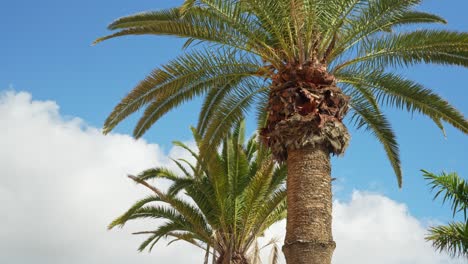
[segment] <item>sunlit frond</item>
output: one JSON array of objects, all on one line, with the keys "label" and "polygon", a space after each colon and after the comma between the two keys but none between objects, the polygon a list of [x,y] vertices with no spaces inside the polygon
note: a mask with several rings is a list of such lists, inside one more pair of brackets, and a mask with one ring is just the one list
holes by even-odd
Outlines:
[{"label": "sunlit frond", "polygon": [[418,30],[407,33],[401,33],[383,36],[365,43],[360,46],[360,50],[358,56],[347,61],[337,66],[334,70],[336,71],[350,65],[360,64],[367,68],[378,68],[388,66],[399,67],[413,65],[419,63],[431,63],[447,65],[455,65],[468,67],[468,33],[462,33],[439,30]]},{"label": "sunlit frond", "polygon": [[398,144],[396,140],[396,137],[388,121],[382,113],[364,98],[355,97],[351,100],[350,104],[354,112],[355,122],[358,128],[364,127],[365,129],[370,131],[378,140],[383,146],[396,175],[399,188],[402,186],[402,174],[400,161]]},{"label": "sunlit frond", "polygon": [[129,115],[150,104],[147,108],[146,112],[135,130],[135,136],[139,137],[155,122],[164,114],[182,103],[206,92],[211,89],[218,89],[232,82],[239,82],[238,81],[256,74],[260,66],[258,62],[255,58],[233,51],[225,50],[222,55],[210,50],[203,50],[186,54],[167,64],[161,69],[156,69],[143,81],[130,92],[115,108],[106,121],[104,127],[104,133],[108,133],[111,130],[120,122]]},{"label": "sunlit frond", "polygon": [[440,196],[443,200],[443,204],[444,203],[449,201],[454,217],[457,212],[463,212],[465,219],[467,219],[468,199],[468,182],[461,178],[455,173],[442,173],[439,175],[434,174],[424,170],[422,170],[424,178],[429,181],[429,185],[431,189],[436,192],[434,198],[435,199]]},{"label": "sunlit frond", "polygon": [[443,251],[448,253],[454,257],[468,257],[468,221],[464,223],[462,222],[456,222],[441,226],[431,227],[430,230],[430,234],[426,236],[426,240],[431,241],[436,249],[442,252]]},{"label": "sunlit frond", "polygon": [[367,71],[359,68],[357,69],[346,70],[337,72],[337,76],[340,82],[350,85],[356,88],[360,86],[370,89],[377,99],[379,103],[412,112],[416,111],[429,117],[443,130],[440,120],[445,121],[465,133],[468,133],[468,121],[461,113],[446,101],[430,90],[417,83],[398,75],[381,71]]},{"label": "sunlit frond", "polygon": [[[268,227],[284,218],[286,210],[286,195],[285,186],[286,170],[284,166],[276,166],[268,152],[264,152],[253,137],[246,142],[244,120],[235,123],[223,139],[221,152],[216,149],[206,157],[208,161],[200,159],[199,150],[190,148],[186,144],[175,140],[174,145],[183,149],[195,158],[196,164],[189,165],[194,175],[182,170],[182,176],[166,168],[153,168],[140,173],[137,177],[129,176],[132,180],[152,191],[153,195],[136,202],[129,210],[111,223],[108,227],[122,226],[129,221],[141,219],[159,219],[167,221],[153,231],[142,231],[134,234],[150,235],[141,245],[139,250],[151,249],[162,239],[170,238],[169,244],[178,241],[185,241],[198,247],[206,249],[202,244],[211,246],[219,252],[233,250],[246,253],[251,247],[253,243]],[[169,180],[170,184],[165,190],[161,190],[155,185],[150,184],[148,180],[153,180],[156,185],[158,179]],[[199,147],[203,146],[204,138],[199,135],[196,129],[192,128]],[[179,169],[184,166],[180,163]]]},{"label": "sunlit frond", "polygon": [[454,218],[456,213],[463,212],[463,220],[458,222],[452,222],[447,225],[442,225],[430,227],[426,240],[430,241],[435,248],[440,251],[444,251],[455,257],[459,256],[460,257],[468,258],[468,217],[467,213],[468,203],[468,182],[464,179],[459,177],[457,173],[447,173],[435,174],[425,170],[421,170],[425,179],[429,182],[428,184],[433,191],[435,191],[434,199],[442,196],[443,203],[447,202],[450,203]]}]

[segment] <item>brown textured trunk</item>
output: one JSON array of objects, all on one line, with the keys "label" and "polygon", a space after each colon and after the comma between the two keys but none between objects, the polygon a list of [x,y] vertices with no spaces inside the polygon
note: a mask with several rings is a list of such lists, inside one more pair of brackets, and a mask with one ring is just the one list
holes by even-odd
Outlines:
[{"label": "brown textured trunk", "polygon": [[292,149],[288,151],[287,163],[288,167],[287,190],[287,202],[288,210],[286,239],[283,248],[287,263],[302,264],[330,264],[335,245],[332,235],[332,200],[330,166],[330,155],[328,150],[322,146],[312,146],[308,145],[300,149]]},{"label": "brown textured trunk", "polygon": [[276,159],[280,162],[286,161],[288,167],[287,190],[287,204],[288,208],[286,240],[283,250],[288,264],[330,264],[335,246],[331,233],[332,219],[332,201],[330,167],[330,154],[340,155],[345,152],[350,137],[342,121],[348,110],[349,97],[343,94],[340,88],[336,86],[336,81],[333,75],[328,73],[326,65],[313,62],[307,62],[302,65],[295,63],[285,65],[283,69],[278,69],[272,76],[273,80],[269,100],[267,124],[261,131],[262,140],[271,150]]}]

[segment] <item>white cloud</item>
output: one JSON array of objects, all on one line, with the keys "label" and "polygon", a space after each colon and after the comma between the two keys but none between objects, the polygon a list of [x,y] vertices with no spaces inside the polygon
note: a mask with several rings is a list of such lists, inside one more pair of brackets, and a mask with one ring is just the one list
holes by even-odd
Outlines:
[{"label": "white cloud", "polygon": [[[144,195],[145,190],[133,184],[124,176],[128,173],[135,173],[153,166],[170,164],[168,157],[157,145],[133,140],[130,136],[114,134],[103,136],[98,129],[86,125],[79,118],[63,119],[55,102],[47,101],[33,101],[30,94],[8,92],[0,94],[0,164],[1,171],[0,192],[0,263],[24,264],[29,263],[46,264],[77,263],[202,263],[203,253],[197,249],[180,243],[165,247],[163,243],[150,254],[136,252],[136,247],[142,238],[131,236],[130,232],[147,227],[148,223],[131,224],[121,231],[106,231],[105,226],[137,199]],[[334,264],[355,263],[404,264],[409,263],[440,264],[457,262],[435,253],[423,238],[425,230],[421,222],[410,215],[406,207],[381,195],[356,191],[349,202],[336,201],[334,205],[334,235],[338,245],[334,258]],[[269,231],[267,236],[279,236],[281,241],[284,233],[284,222],[276,225]],[[173,156],[187,155],[174,148],[168,153]]]},{"label": "white cloud", "polygon": [[[333,259],[333,264],[352,264],[356,263],[363,264],[444,264],[467,263],[459,259],[452,259],[445,255],[437,253],[424,239],[426,228],[421,221],[410,215],[408,208],[404,205],[379,194],[355,191],[350,201],[335,201],[333,209],[333,227],[334,239],[337,244]],[[274,225],[265,236],[267,237],[284,235],[285,222]]]},{"label": "white cloud", "polygon": [[[0,94],[0,166],[1,170],[0,193],[0,263],[24,264],[31,263],[45,264],[66,263],[153,263],[159,259],[164,263],[189,263],[195,259],[203,259],[203,254],[196,249],[189,246],[158,247],[152,254],[135,252],[141,237],[134,237],[128,233],[138,230],[145,225],[131,225],[122,231],[107,231],[106,226],[110,221],[121,213],[133,202],[146,194],[144,189],[135,185],[124,176],[128,173],[136,173],[146,168],[170,163],[167,157],[157,145],[133,140],[130,136],[114,134],[104,137],[98,129],[87,126],[79,119],[75,118],[66,120],[60,116],[58,107],[54,102],[33,101],[30,94],[9,92]],[[171,150],[173,157],[182,155],[178,150]]]},{"label": "white cloud", "polygon": [[426,227],[417,219],[410,215],[408,209],[404,204],[398,203],[382,195],[355,191],[350,202],[342,202],[338,201],[334,203],[334,237],[338,244],[334,259],[335,263],[349,263],[350,259],[355,263],[365,264],[369,263],[390,264],[412,264],[419,263],[429,264],[452,263],[462,263],[461,259],[457,261],[436,253],[429,243],[425,242]]}]

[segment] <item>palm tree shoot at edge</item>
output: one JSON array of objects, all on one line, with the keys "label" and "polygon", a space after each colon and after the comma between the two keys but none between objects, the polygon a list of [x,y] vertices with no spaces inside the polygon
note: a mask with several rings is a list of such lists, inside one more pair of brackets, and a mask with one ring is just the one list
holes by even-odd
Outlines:
[{"label": "palm tree shoot at edge", "polygon": [[468,205],[468,183],[456,173],[442,173],[438,175],[424,170],[422,170],[424,178],[429,182],[430,189],[435,192],[434,199],[441,198],[443,203],[447,202],[450,203],[454,218],[457,213],[462,213],[463,217],[463,221],[454,221],[446,225],[433,226],[429,229],[429,233],[425,240],[432,242],[432,244],[437,250],[447,252],[453,257],[458,256],[468,259],[468,219],[467,215]]}]

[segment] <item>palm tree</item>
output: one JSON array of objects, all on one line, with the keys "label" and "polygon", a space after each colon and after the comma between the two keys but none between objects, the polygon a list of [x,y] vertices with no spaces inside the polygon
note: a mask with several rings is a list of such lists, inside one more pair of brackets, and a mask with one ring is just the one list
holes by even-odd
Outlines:
[{"label": "palm tree", "polygon": [[456,222],[452,222],[447,225],[442,225],[429,228],[429,234],[426,238],[426,240],[430,241],[437,250],[447,252],[453,256],[460,256],[468,258],[468,219],[467,215],[468,203],[468,182],[459,177],[457,173],[442,173],[438,175],[422,170],[424,178],[429,181],[430,189],[436,192],[434,199],[438,197],[443,197],[443,202],[448,201],[451,205],[454,218],[457,212],[463,212],[463,221]]},{"label": "palm tree", "polygon": [[[244,146],[244,126],[242,122],[224,141],[221,153],[215,153],[209,163],[202,161],[197,153],[179,141],[174,144],[187,150],[197,161],[196,165],[183,160],[173,160],[182,172],[182,176],[164,167],[149,169],[137,176],[128,176],[133,180],[151,190],[153,194],[137,202],[126,212],[111,223],[109,229],[123,225],[130,220],[149,218],[167,220],[164,224],[159,225],[156,230],[144,231],[135,234],[149,234],[148,238],[140,245],[139,250],[150,249],[162,238],[168,237],[178,241],[185,241],[206,250],[205,264],[207,263],[211,249],[213,249],[213,263],[225,264],[236,263],[240,264],[255,263],[249,261],[251,253],[259,254],[254,249],[257,237],[261,236],[268,227],[286,217],[286,196],[285,185],[286,171],[285,167],[275,165],[267,150],[258,146],[253,136]],[[170,188],[164,191],[148,183],[153,179],[165,179],[171,182]],[[200,146],[200,138],[193,132]]]},{"label": "palm tree", "polygon": [[134,137],[141,137],[161,116],[185,102],[199,96],[204,96],[196,131],[206,139],[201,147],[201,156],[215,148],[229,129],[255,106],[262,140],[271,150],[277,161],[286,162],[288,166],[287,191],[288,212],[286,237],[283,249],[288,263],[330,263],[335,246],[331,232],[332,206],[330,155],[341,155],[347,147],[350,137],[343,120],[348,113],[350,123],[371,132],[382,144],[396,175],[398,186],[402,186],[402,175],[396,138],[388,120],[379,108],[383,105],[426,115],[443,131],[443,120],[463,132],[468,133],[468,122],[462,114],[434,92],[415,82],[393,72],[397,68],[403,68],[422,63],[468,66],[468,33],[443,30],[418,29],[398,30],[403,26],[424,23],[447,23],[439,16],[414,10],[421,0],[186,0],[180,8],[141,13],[120,18],[109,25],[109,30],[118,30],[110,35],[97,39],[95,43],[112,38],[129,35],[168,35],[187,39],[184,49],[192,48],[178,58],[155,70],[132,90],[115,108],[105,122],[104,133],[109,133],[120,121],[142,108],[146,108],[134,131]]}]

